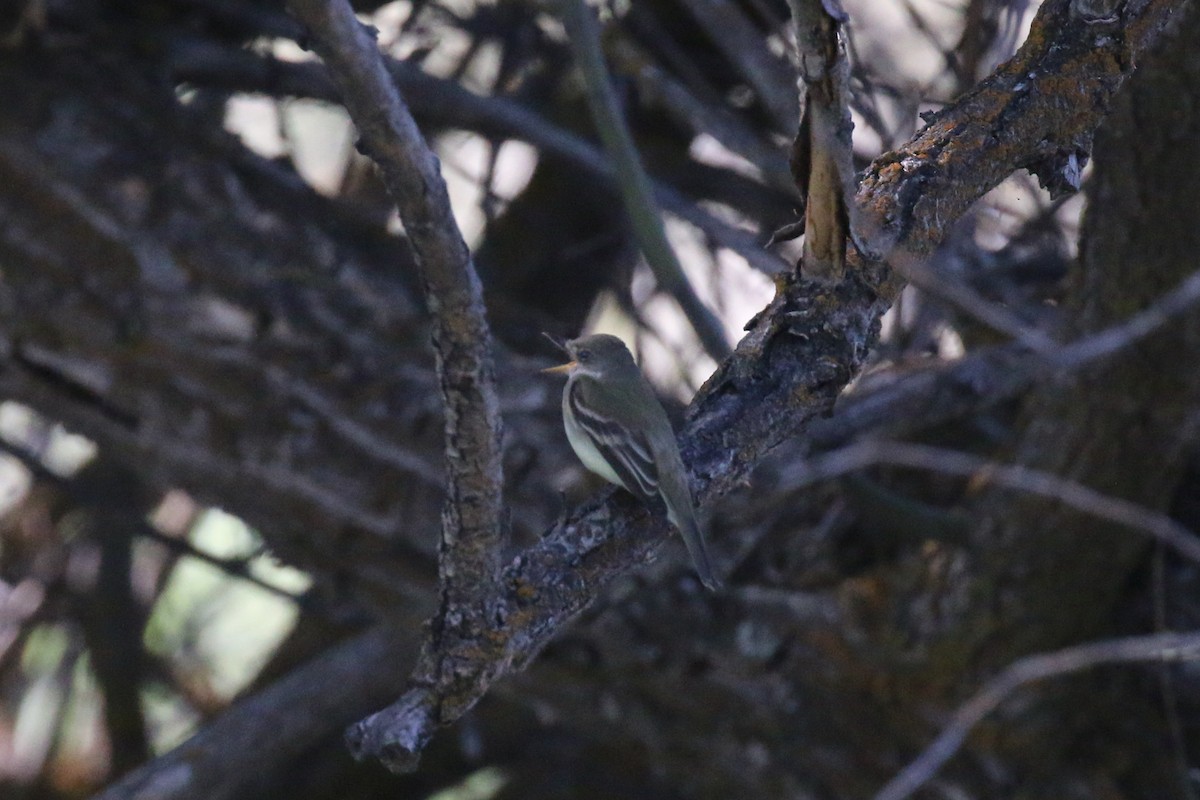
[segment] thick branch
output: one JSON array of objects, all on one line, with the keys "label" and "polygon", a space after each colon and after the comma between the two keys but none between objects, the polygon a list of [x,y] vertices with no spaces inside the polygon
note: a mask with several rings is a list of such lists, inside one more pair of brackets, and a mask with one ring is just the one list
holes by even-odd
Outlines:
[{"label": "thick branch", "polygon": [[955,103],[927,119],[929,125],[902,147],[877,158],[865,172],[856,198],[861,217],[856,217],[855,241],[867,246],[873,257],[886,258],[891,262],[919,261],[939,243],[947,227],[977,199],[1017,169],[1027,169],[1057,194],[1078,188],[1078,174],[1089,159],[1095,127],[1104,116],[1115,93],[1184,5],[1180,0],[1153,0],[1126,4],[1122,14],[1101,22],[1074,17],[1069,0],[1053,0],[1042,5],[1020,52]]},{"label": "thick branch", "polygon": [[[948,110],[902,151],[879,158],[870,170],[856,200],[889,246],[928,253],[970,203],[1018,167],[1039,164],[1058,152],[1077,153],[1102,118],[1107,101],[1169,18],[1173,4],[1153,0],[1131,13],[1125,29],[1103,24],[1091,27],[1067,18],[1065,1],[1046,3],[1022,52],[979,89]],[[846,383],[859,371],[877,334],[879,318],[902,283],[881,269],[860,269],[828,288],[797,279],[782,286],[772,304],[747,327],[751,332],[696,396],[682,442],[699,503],[708,504],[743,480],[762,457],[827,412]],[[620,495],[593,500],[576,510],[503,570],[501,593],[489,599],[488,629],[478,634],[490,646],[459,663],[470,677],[454,684],[453,706],[469,707],[498,675],[528,662],[568,619],[588,604],[609,580],[648,558],[667,532],[666,524]],[[444,715],[435,714],[451,686],[415,686],[400,702],[359,724],[349,735],[357,756],[378,755],[394,767],[409,767]],[[1089,89],[1093,103],[1081,104],[1074,99],[1080,85]],[[1052,70],[1064,71],[1070,80],[1051,83]],[[1035,92],[1014,78],[1031,74]],[[469,697],[460,694],[469,682]]]},{"label": "thick branch", "polygon": [[229,800],[255,795],[273,785],[279,771],[325,740],[340,721],[347,722],[395,693],[402,682],[400,666],[409,663],[417,646],[413,636],[398,626],[378,626],[337,645],[263,691],[234,705],[192,738],[169,753],[143,765],[97,795],[94,800],[128,800],[151,797],[175,800]]},{"label": "thick branch", "polygon": [[294,0],[289,6],[314,36],[314,47],[326,63],[361,134],[363,146],[380,168],[385,182],[396,204],[425,280],[429,307],[434,314],[433,339],[445,410],[445,448],[448,473],[448,497],[444,507],[440,569],[445,604],[468,604],[494,580],[501,546],[502,488],[501,427],[493,375],[490,334],[484,312],[481,286],[466,245],[454,220],[448,193],[437,162],[390,79],[379,51],[346,2],[335,0]]}]

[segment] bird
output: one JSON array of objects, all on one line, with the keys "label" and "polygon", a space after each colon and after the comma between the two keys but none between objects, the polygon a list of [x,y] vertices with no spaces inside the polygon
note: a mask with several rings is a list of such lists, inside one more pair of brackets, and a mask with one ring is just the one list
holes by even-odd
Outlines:
[{"label": "bird", "polygon": [[687,477],[673,430],[664,410],[623,341],[609,334],[594,334],[564,342],[546,335],[572,358],[568,363],[542,370],[549,373],[569,375],[561,400],[564,426],[570,445],[586,468],[659,510],[665,507],[667,518],[680,532],[702,585],[714,592],[721,586],[714,574],[695,511]]}]

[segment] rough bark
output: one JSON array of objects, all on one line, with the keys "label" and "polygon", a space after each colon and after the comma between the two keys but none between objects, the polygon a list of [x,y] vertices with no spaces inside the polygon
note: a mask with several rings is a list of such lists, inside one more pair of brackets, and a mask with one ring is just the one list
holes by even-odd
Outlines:
[{"label": "rough bark", "polygon": [[[1036,167],[1055,151],[1081,152],[1115,92],[1128,76],[1128,54],[1155,41],[1147,29],[1163,33],[1174,6],[1149,3],[1118,24],[1096,27],[1071,15],[1068,2],[1043,5],[1026,46],[999,73],[998,84],[1009,82],[1022,68],[1030,83],[1012,97],[983,88],[963,98],[931,125],[940,144],[931,151],[924,144],[926,132],[906,155],[888,154],[875,161],[857,198],[867,235],[888,259],[906,259],[931,249],[945,234],[952,217],[1004,176],[1003,165]],[[774,301],[747,326],[748,334],[692,401],[681,448],[699,505],[710,504],[737,486],[768,453],[831,409],[836,398],[864,364],[878,333],[878,323],[902,282],[877,265],[860,264],[852,274],[830,287],[803,280],[781,281]],[[523,666],[614,577],[646,559],[660,543],[668,526],[619,494],[578,508],[504,568],[501,591],[486,599],[488,627],[478,632],[479,648],[455,648],[454,680],[415,686],[395,703],[353,727],[348,735],[357,757],[378,757],[396,769],[410,769],[438,725],[454,720],[437,709],[468,710],[497,678]],[[1015,132],[999,141],[977,141],[965,159],[983,174],[979,180],[964,178],[948,154],[951,132],[977,124],[998,139],[998,119],[1007,116]],[[1081,108],[1048,99],[1060,73],[1088,91],[1095,101]],[[1047,119],[1057,105],[1060,130]],[[1026,90],[1037,99],[1025,104]]]},{"label": "rough bark", "polygon": [[[911,572],[884,581],[889,587],[942,584],[918,604],[899,599],[881,619],[911,637],[896,654],[913,653],[931,670],[918,694],[929,699],[931,689],[949,699],[963,674],[987,675],[1017,657],[1117,631],[1132,574],[1145,562],[1147,540],[1056,503],[996,488],[985,490],[969,502],[977,523],[966,548],[943,548],[931,558],[923,580]],[[1079,260],[1070,280],[1062,332],[1069,337],[1084,335],[1129,317],[1193,272],[1200,234],[1193,189],[1200,177],[1193,155],[1178,144],[1200,134],[1200,61],[1192,45],[1200,34],[1200,16],[1192,8],[1169,46],[1145,61],[1125,92],[1120,93],[1096,144],[1096,176],[1088,188],[1089,204]],[[1193,311],[1156,335],[1092,366],[1051,375],[1030,393],[1014,423],[1015,442],[1003,458],[1072,478],[1100,491],[1163,511],[1169,506],[1194,439],[1200,375],[1184,366],[1200,358],[1200,315]],[[1009,767],[1002,778],[1030,797],[1059,797],[1069,783],[1082,780],[1094,793],[1113,780],[1136,796],[1160,796],[1154,786],[1175,786],[1174,765],[1165,761],[1165,732],[1152,705],[1127,699],[1124,710],[1104,700],[1110,676],[1035,693],[1031,704],[1004,716],[978,752],[1001,753]],[[1079,774],[1084,761],[1095,764],[1091,778]]]}]

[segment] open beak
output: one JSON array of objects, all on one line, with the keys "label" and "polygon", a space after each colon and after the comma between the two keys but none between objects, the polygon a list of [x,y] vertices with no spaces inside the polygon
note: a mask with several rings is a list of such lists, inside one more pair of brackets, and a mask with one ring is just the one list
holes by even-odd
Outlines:
[{"label": "open beak", "polygon": [[[567,346],[567,341],[561,337],[544,331],[542,335],[564,353],[570,356],[571,354]],[[569,372],[578,363],[572,360],[567,363],[557,366],[544,369],[540,372],[554,374],[564,374]]]}]

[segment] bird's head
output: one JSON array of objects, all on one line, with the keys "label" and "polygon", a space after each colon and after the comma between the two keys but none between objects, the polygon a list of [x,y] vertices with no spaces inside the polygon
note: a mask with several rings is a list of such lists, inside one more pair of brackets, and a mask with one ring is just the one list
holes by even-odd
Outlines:
[{"label": "bird's head", "polygon": [[598,380],[615,379],[631,372],[637,373],[637,367],[629,350],[619,338],[606,334],[594,334],[557,344],[571,357],[571,361],[559,366],[549,368],[542,371],[553,373],[583,374]]}]

